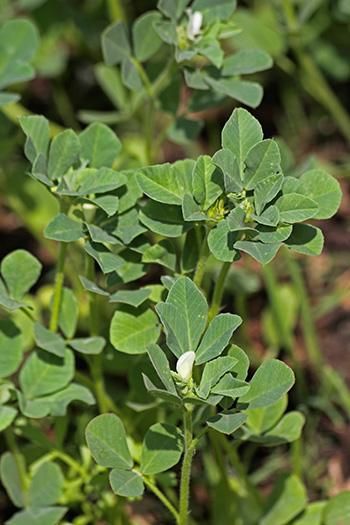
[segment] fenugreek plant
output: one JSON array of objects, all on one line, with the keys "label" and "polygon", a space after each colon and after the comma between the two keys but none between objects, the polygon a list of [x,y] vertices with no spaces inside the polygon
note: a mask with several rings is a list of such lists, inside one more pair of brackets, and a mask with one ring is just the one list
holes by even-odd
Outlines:
[{"label": "fenugreek plant", "polygon": [[[42,264],[22,248],[9,253],[0,264],[0,367],[0,426],[7,448],[0,460],[1,481],[16,510],[6,523],[13,525],[98,524],[137,525],[126,503],[140,500],[146,491],[159,500],[165,510],[154,510],[159,523],[234,525],[345,525],[350,509],[349,492],[324,501],[310,503],[298,467],[298,445],[305,420],[303,411],[288,410],[288,393],[296,382],[292,369],[280,359],[264,359],[259,364],[239,346],[242,318],[230,312],[224,297],[226,279],[241,258],[266,266],[279,252],[318,255],[324,246],[321,228],[305,221],[328,219],[336,213],[341,199],[339,183],[321,168],[290,170],[276,140],[265,138],[259,122],[244,108],[236,108],[222,130],[220,149],[213,156],[202,155],[169,163],[153,164],[165,136],[176,142],[179,136],[188,140],[192,121],[169,109],[160,98],[179,76],[192,90],[207,92],[209,106],[228,96],[255,107],[263,95],[260,86],[239,77],[271,67],[269,55],[256,49],[226,54],[222,42],[240,30],[234,20],[235,1],[184,1],[160,0],[157,9],[136,19],[130,31],[122,21],[107,28],[102,37],[103,54],[108,66],[99,67],[99,79],[109,93],[113,84],[119,111],[103,120],[110,122],[145,121],[145,154],[127,162],[123,156],[126,145],[105,122],[92,122],[81,132],[54,129],[45,116],[25,115],[18,120],[24,134],[29,176],[54,196],[58,205],[44,231],[45,239],[57,242],[58,256],[53,286],[42,286]],[[1,89],[33,75],[29,64],[38,41],[30,22],[21,20],[6,24],[0,32],[0,49],[5,49],[1,77]],[[268,497],[259,491],[259,480],[249,475],[243,451],[259,446],[263,462],[270,447],[296,443],[292,458],[279,477],[275,466],[274,488]],[[200,509],[191,487],[198,480],[211,497]],[[159,122],[152,119],[167,112],[167,121],[157,140]],[[24,37],[15,41],[12,24],[19,24]],[[85,112],[86,120],[98,120],[98,113]],[[9,101],[8,94],[1,94],[1,104]],[[121,105],[123,89],[128,95]]]}]

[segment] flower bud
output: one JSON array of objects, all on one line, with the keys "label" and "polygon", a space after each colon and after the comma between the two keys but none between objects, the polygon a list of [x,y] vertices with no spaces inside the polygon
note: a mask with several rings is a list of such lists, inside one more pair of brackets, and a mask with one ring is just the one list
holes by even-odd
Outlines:
[{"label": "flower bud", "polygon": [[192,376],[192,372],[193,366],[195,359],[195,352],[191,351],[188,351],[181,355],[177,362],[176,366],[176,370],[181,379],[185,382],[188,382],[189,380]]},{"label": "flower bud", "polygon": [[200,33],[203,21],[203,16],[201,12],[199,11],[191,12],[189,9],[188,16],[189,14],[189,19],[187,29],[187,35],[190,40],[194,40],[196,36],[198,36]]}]

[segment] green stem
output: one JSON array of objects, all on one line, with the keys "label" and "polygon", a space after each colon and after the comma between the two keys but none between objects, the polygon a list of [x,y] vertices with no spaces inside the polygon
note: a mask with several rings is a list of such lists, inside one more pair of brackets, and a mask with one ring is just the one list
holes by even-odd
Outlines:
[{"label": "green stem", "polygon": [[15,436],[13,429],[6,429],[4,432],[4,436],[9,450],[10,450],[13,455],[18,471],[20,479],[21,487],[24,494],[28,487],[28,479],[26,469],[25,461],[23,456],[20,452]]},{"label": "green stem", "polygon": [[143,480],[145,484],[157,497],[162,503],[169,511],[175,519],[177,524],[179,520],[179,514],[172,503],[170,501],[166,496],[149,478],[143,476]]},{"label": "green stem", "polygon": [[179,505],[179,518],[178,525],[188,525],[189,521],[189,498],[190,488],[191,468],[197,440],[193,440],[192,417],[192,411],[185,408],[184,413],[184,439],[185,447],[183,461],[182,465],[180,486]]},{"label": "green stem", "polygon": [[67,248],[67,244],[62,242],[59,245],[59,253],[58,257],[56,273],[54,289],[53,301],[49,327],[51,331],[56,332],[58,328],[59,319],[61,304],[63,290],[64,278],[64,269],[65,259]]},{"label": "green stem", "polygon": [[126,21],[127,19],[126,13],[122,0],[107,0],[107,4],[110,18],[112,22],[115,22],[120,20],[122,21]]},{"label": "green stem", "polygon": [[198,261],[193,279],[194,283],[199,287],[200,287],[204,277],[206,264],[209,254],[209,250],[207,240],[207,234],[205,233],[204,239],[203,239],[201,247]]},{"label": "green stem", "polygon": [[225,262],[222,266],[214,288],[211,306],[209,311],[209,315],[208,319],[211,320],[219,313],[222,301],[224,291],[225,281],[231,266],[231,262]]}]

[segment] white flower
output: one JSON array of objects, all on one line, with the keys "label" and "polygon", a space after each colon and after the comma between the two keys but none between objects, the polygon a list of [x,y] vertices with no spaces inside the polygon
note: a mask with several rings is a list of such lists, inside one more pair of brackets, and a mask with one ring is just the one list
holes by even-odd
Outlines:
[{"label": "white flower", "polygon": [[187,29],[187,35],[190,40],[194,40],[196,36],[198,36],[200,33],[203,21],[203,16],[201,12],[199,11],[191,12],[193,11],[189,10],[187,11],[189,18]]},{"label": "white flower", "polygon": [[189,380],[192,376],[192,371],[194,362],[196,357],[195,352],[191,351],[188,351],[181,355],[181,356],[178,360],[176,366],[176,370],[181,379],[185,382],[188,382]]}]

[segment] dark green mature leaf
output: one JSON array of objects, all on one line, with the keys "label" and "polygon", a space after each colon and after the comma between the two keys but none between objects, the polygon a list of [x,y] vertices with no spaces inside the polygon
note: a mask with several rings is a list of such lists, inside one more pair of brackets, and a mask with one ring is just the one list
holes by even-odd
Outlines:
[{"label": "dark green mature leaf", "polygon": [[200,132],[204,124],[199,120],[193,120],[183,117],[178,117],[169,128],[167,134],[168,138],[173,142],[177,144],[184,145],[188,144],[192,142],[197,139]]},{"label": "dark green mature leaf", "polygon": [[247,190],[251,190],[255,188],[257,184],[272,176],[277,174],[280,168],[281,159],[278,145],[274,140],[268,139],[260,142],[251,148],[245,160],[246,166],[244,174],[244,185]]},{"label": "dark green mature leaf", "polygon": [[247,394],[240,398],[240,403],[245,403],[249,404],[249,408],[255,408],[264,407],[274,403],[291,389],[295,381],[295,377],[293,371],[285,364],[283,362],[276,359],[272,359],[263,362],[257,370],[250,382],[251,388]]},{"label": "dark green mature leaf", "polygon": [[228,352],[228,355],[234,357],[238,361],[235,366],[234,373],[238,379],[245,380],[248,374],[250,364],[249,359],[247,355],[239,346],[235,345],[231,345]]},{"label": "dark green mature leaf", "polygon": [[258,48],[256,49],[241,49],[226,58],[223,65],[222,72],[223,76],[231,76],[254,73],[268,69],[273,65],[270,55],[263,50]]},{"label": "dark green mature leaf", "polygon": [[1,263],[1,272],[6,284],[11,297],[17,300],[21,300],[23,297],[37,281],[41,273],[42,266],[38,259],[25,250],[20,249],[12,252],[3,259]]},{"label": "dark green mature leaf", "polygon": [[79,306],[78,301],[74,293],[70,288],[64,287],[62,293],[59,318],[59,326],[63,333],[67,338],[72,338],[75,333],[77,327],[79,312]]},{"label": "dark green mature leaf", "polygon": [[265,244],[261,242],[245,241],[237,241],[234,245],[234,249],[240,250],[250,255],[260,263],[264,265],[268,263],[274,258],[278,251],[282,243],[277,243],[273,242],[268,244]]},{"label": "dark green mature leaf", "polygon": [[236,158],[234,154],[231,150],[223,148],[216,152],[212,159],[213,163],[220,168],[224,176],[224,185],[227,194],[231,192],[236,193],[241,192],[243,188],[242,179],[241,181],[239,166]]},{"label": "dark green mature leaf", "polygon": [[20,473],[17,465],[16,460],[13,454],[9,452],[5,452],[1,457],[0,464],[0,469],[1,481],[3,485],[6,489],[6,491],[11,500],[16,507],[23,507],[25,503],[25,494],[23,493]]},{"label": "dark green mature leaf", "polygon": [[141,77],[133,59],[127,58],[123,60],[121,68],[122,78],[123,84],[131,90],[136,92],[141,90],[143,86]]},{"label": "dark green mature leaf", "polygon": [[317,227],[305,224],[294,224],[292,233],[287,240],[285,244],[294,251],[307,255],[320,255],[322,251],[324,243],[324,238],[321,230]]},{"label": "dark green mature leaf", "polygon": [[210,323],[196,352],[196,365],[202,364],[220,355],[228,345],[233,333],[239,326],[242,322],[242,319],[237,315],[226,313],[216,316]]},{"label": "dark green mature leaf", "polygon": [[249,383],[238,379],[234,377],[231,373],[226,373],[220,380],[211,390],[212,394],[215,394],[235,399],[242,396],[248,392],[250,388]]},{"label": "dark green mature leaf", "polygon": [[213,428],[219,432],[226,434],[231,434],[240,428],[244,423],[246,419],[246,415],[242,413],[221,413],[209,419],[207,423],[209,427]]},{"label": "dark green mature leaf", "polygon": [[278,193],[282,187],[283,179],[283,175],[280,173],[274,174],[265,178],[256,184],[254,190],[254,196],[255,208],[257,215],[260,215],[264,208],[266,204],[270,202]]},{"label": "dark green mature leaf", "polygon": [[110,303],[121,303],[129,305],[134,307],[138,307],[148,299],[150,295],[151,291],[149,288],[141,288],[137,290],[120,290],[116,292],[110,296]]},{"label": "dark green mature leaf", "polygon": [[57,525],[67,511],[66,507],[56,507],[28,508],[27,509],[17,513],[9,520],[6,523],[6,525]]},{"label": "dark green mature leaf", "polygon": [[316,219],[327,219],[333,216],[340,206],[342,195],[341,187],[336,179],[324,171],[319,169],[315,169],[304,173],[300,178],[297,187],[295,191],[309,197],[318,204],[318,210],[314,217]]},{"label": "dark green mature leaf", "polygon": [[222,147],[231,150],[234,154],[238,162],[241,176],[243,180],[244,162],[250,149],[263,139],[263,132],[260,124],[249,112],[242,108],[239,108],[234,110],[231,116],[225,125],[222,132]]},{"label": "dark green mature leaf", "polygon": [[274,227],[278,225],[280,221],[280,214],[278,209],[276,206],[272,205],[265,209],[262,214],[258,216],[254,214],[253,213],[252,218],[259,224],[261,224],[267,226],[274,226]]},{"label": "dark green mature leaf", "polygon": [[0,379],[15,373],[21,363],[23,355],[23,336],[19,329],[13,321],[9,319],[4,320],[0,320]]},{"label": "dark green mature leaf", "polygon": [[217,227],[210,230],[208,237],[208,245],[211,252],[218,260],[225,262],[232,262],[236,259],[238,255],[238,251],[234,248],[237,237],[236,233],[230,231],[229,225],[227,220],[222,220]]},{"label": "dark green mature leaf", "polygon": [[83,160],[89,161],[89,166],[95,168],[108,167],[112,167],[114,161],[118,155],[121,149],[121,144],[118,138],[110,128],[104,124],[97,122],[90,125],[79,135],[79,139],[81,148],[81,156]]},{"label": "dark green mature leaf", "polygon": [[190,189],[192,171],[194,162],[189,160],[176,162],[172,165],[168,163],[148,167],[141,169],[138,173],[138,182],[143,192],[155,201],[167,204],[181,205],[184,196]]},{"label": "dark green mature leaf", "polygon": [[51,180],[58,180],[64,175],[65,175],[69,168],[76,164],[79,158],[80,146],[79,140],[76,134],[71,130],[65,130],[54,137],[50,145],[48,167],[48,175]]},{"label": "dark green mature leaf", "polygon": [[155,263],[170,269],[170,270],[175,271],[176,265],[176,252],[174,244],[168,240],[163,240],[154,245],[151,246],[145,250],[142,256],[142,262],[147,263]]},{"label": "dark green mature leaf", "polygon": [[145,353],[149,345],[155,343],[158,339],[160,332],[160,328],[156,314],[150,309],[141,308],[137,309],[129,307],[123,307],[123,309],[115,312],[110,327],[110,339],[113,346],[118,350],[124,353],[131,354],[140,354]]},{"label": "dark green mature leaf", "polygon": [[73,339],[69,341],[69,345],[75,350],[81,353],[90,355],[93,354],[100,354],[105,346],[106,345],[106,341],[103,337],[99,336],[93,336],[95,337],[81,338]]},{"label": "dark green mature leaf", "polygon": [[86,428],[85,435],[88,446],[96,462],[103,467],[113,468],[130,469],[134,465],[127,444],[125,430],[122,422],[119,417],[113,414],[101,414],[90,421]]},{"label": "dark green mature leaf", "polygon": [[190,226],[184,222],[180,206],[168,205],[161,204],[150,200],[142,209],[139,214],[140,221],[150,230],[162,236],[172,238],[181,236],[187,228]]},{"label": "dark green mature leaf", "polygon": [[290,476],[284,481],[281,492],[279,497],[272,507],[261,521],[261,525],[286,525],[302,511],[304,510],[307,504],[307,494],[304,486],[297,476],[294,475]]},{"label": "dark green mature leaf", "polygon": [[[108,167],[100,167],[97,172],[95,169],[85,169],[84,173],[79,190],[79,195],[85,195],[93,193],[98,194],[105,193],[117,189],[126,184],[127,180],[124,172],[118,172]],[[96,196],[94,200],[96,201]]]},{"label": "dark green mature leaf", "polygon": [[280,243],[284,241],[289,238],[293,230],[293,226],[285,224],[277,227],[278,228],[262,225],[257,226],[256,231],[257,229],[258,234],[255,238],[255,240],[260,241],[264,243],[269,244],[274,243],[272,244]]},{"label": "dark green mature leaf", "polygon": [[40,153],[46,158],[47,156],[50,137],[49,122],[45,117],[36,115],[30,115],[19,118],[19,122],[21,127],[27,138],[25,146],[25,152],[26,156],[31,163],[35,163],[34,162]]},{"label": "dark green mature leaf", "polygon": [[217,199],[223,192],[222,181],[214,163],[210,157],[206,155],[199,156],[194,167],[192,175],[192,187],[194,199],[200,204],[202,210],[207,210]]},{"label": "dark green mature leaf", "polygon": [[144,490],[144,486],[142,476],[138,473],[131,470],[114,469],[110,472],[109,479],[113,492],[118,495],[124,497],[139,497],[143,494]]},{"label": "dark green mature leaf", "polygon": [[179,462],[183,451],[183,437],[179,429],[172,425],[157,423],[150,427],[145,436],[142,448],[140,469],[143,474],[152,475],[168,470]]},{"label": "dark green mature leaf", "polygon": [[156,372],[164,387],[172,394],[177,395],[177,392],[174,381],[172,377],[170,367],[165,353],[157,344],[152,344],[147,348],[147,352],[151,362]]},{"label": "dark green mature leaf", "polygon": [[0,432],[1,432],[10,426],[14,420],[17,414],[17,409],[13,408],[13,407],[1,405],[0,408]]},{"label": "dark green mature leaf", "polygon": [[35,351],[31,353],[20,372],[19,379],[20,385],[24,395],[27,399],[31,399],[58,391],[66,386],[72,379],[74,375],[74,358],[73,354],[70,350],[66,349],[64,358],[62,359],[45,352]]},{"label": "dark green mature leaf", "polygon": [[144,385],[147,391],[153,396],[159,400],[176,405],[178,407],[182,407],[182,401],[179,396],[172,393],[166,390],[159,388],[155,385],[152,382],[145,374],[142,374]]},{"label": "dark green mature leaf", "polygon": [[122,257],[110,251],[102,244],[86,242],[84,246],[85,251],[92,257],[95,259],[104,274],[107,274],[117,270],[123,266],[124,262]]},{"label": "dark green mature leaf", "polygon": [[131,55],[131,48],[129,40],[129,37],[126,25],[122,22],[117,22],[109,27],[102,33],[102,48],[104,60],[107,65],[113,65],[121,63]]},{"label": "dark green mature leaf", "polygon": [[197,390],[198,395],[204,399],[206,399],[209,395],[211,388],[216,385],[221,378],[223,376],[228,372],[230,372],[237,363],[237,359],[228,355],[223,357],[219,357],[211,361],[205,365],[199,386]]},{"label": "dark green mature leaf", "polygon": [[83,227],[82,223],[71,219],[63,213],[60,213],[54,217],[54,218],[46,227],[44,233],[45,237],[49,239],[58,241],[63,242],[72,242],[77,240],[83,237]]},{"label": "dark green mature leaf", "polygon": [[206,82],[218,93],[233,98],[251,107],[256,108],[261,102],[263,95],[263,89],[259,83],[248,81],[243,81],[236,78],[222,78],[218,80],[208,77],[207,76]]},{"label": "dark green mature leaf", "polygon": [[157,52],[161,46],[162,42],[156,31],[154,29],[154,24],[161,19],[159,12],[155,11],[149,11],[139,17],[134,23],[132,29],[134,52],[137,59],[142,62],[147,60]]},{"label": "dark green mature leaf", "polygon": [[15,300],[10,297],[6,288],[0,276],[0,306],[9,311],[13,311],[22,307],[26,306],[25,303],[21,302]]},{"label": "dark green mature leaf", "polygon": [[350,516],[350,491],[345,491],[333,497],[327,505],[326,505],[324,513],[324,525],[345,525],[349,522]]},{"label": "dark green mature leaf", "polygon": [[236,8],[236,0],[216,0],[214,5],[211,0],[195,0],[192,6],[192,10],[197,10],[202,12],[204,16],[206,23],[210,23],[221,20],[225,21],[229,19],[235,10]]},{"label": "dark green mature leaf", "polygon": [[35,341],[38,347],[43,349],[54,355],[58,356],[63,358],[65,353],[65,342],[60,335],[49,330],[44,326],[40,323],[36,322],[34,326],[34,333]]},{"label": "dark green mature leaf", "polygon": [[174,19],[178,19],[183,13],[186,7],[190,2],[190,0],[178,0],[176,3],[172,0],[158,0],[157,6],[160,11],[170,18]]},{"label": "dark green mature leaf", "polygon": [[306,196],[295,193],[290,193],[281,196],[277,201],[276,205],[280,213],[280,220],[291,224],[301,222],[314,217],[318,212],[319,208],[317,202]]},{"label": "dark green mature leaf", "polygon": [[39,507],[44,507],[52,505],[58,502],[61,496],[64,480],[61,470],[55,463],[49,461],[40,465],[40,466],[36,471],[33,477],[29,488],[28,499],[29,506],[34,508]]}]

